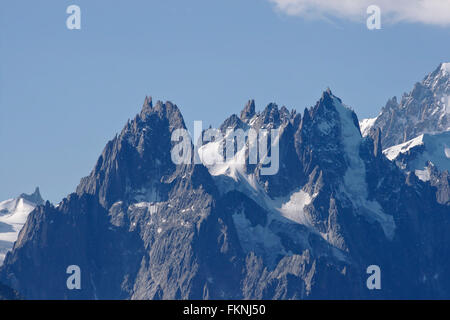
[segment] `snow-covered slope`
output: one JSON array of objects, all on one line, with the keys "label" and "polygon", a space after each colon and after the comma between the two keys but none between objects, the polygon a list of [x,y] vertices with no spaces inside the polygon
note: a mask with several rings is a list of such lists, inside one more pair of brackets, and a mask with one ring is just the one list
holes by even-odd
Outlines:
[{"label": "snow-covered slope", "polygon": [[17,238],[20,231],[25,223],[28,216],[35,207],[43,202],[38,187],[32,195],[23,194],[16,198],[7,200],[0,202],[0,265],[2,264],[7,252],[12,249],[13,245]]},{"label": "snow-covered slope", "polygon": [[344,175],[343,190],[353,203],[354,208],[356,208],[357,212],[361,213],[371,220],[377,221],[381,226],[385,234],[389,239],[393,238],[396,226],[392,216],[384,213],[382,208],[377,201],[368,200],[369,196],[368,187],[366,179],[366,168],[363,160],[360,155],[360,147],[362,142],[362,138],[353,121],[352,115],[352,111],[344,105],[337,98],[333,97],[333,105],[339,113],[342,134],[341,141],[345,151],[344,157],[348,167]]},{"label": "snow-covered slope", "polygon": [[440,171],[450,171],[450,131],[437,134],[423,134],[402,144],[391,147],[383,151],[387,158],[396,162],[399,167],[408,171],[414,171],[421,180],[427,181],[430,177],[428,170],[428,161],[430,161],[434,167]]},{"label": "snow-covered slope", "polygon": [[383,152],[389,160],[393,160],[398,157],[398,156],[401,152],[403,154],[408,152],[413,148],[424,144],[423,141],[424,136],[423,134],[419,136],[404,143],[397,145],[391,147],[384,150]]},{"label": "snow-covered slope", "polygon": [[443,63],[442,66],[442,70],[449,74],[450,74],[450,63]]},{"label": "snow-covered slope", "polygon": [[376,117],[374,118],[368,118],[364,119],[359,122],[360,128],[360,129],[362,136],[367,136],[370,130],[373,126],[377,118]]}]

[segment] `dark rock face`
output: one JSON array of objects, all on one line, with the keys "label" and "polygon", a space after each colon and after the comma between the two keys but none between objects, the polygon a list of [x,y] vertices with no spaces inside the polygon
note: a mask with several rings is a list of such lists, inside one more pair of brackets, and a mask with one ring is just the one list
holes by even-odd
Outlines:
[{"label": "dark rock face", "polygon": [[[436,199],[441,197],[435,188],[400,170],[381,153],[380,131],[375,139],[361,137],[356,115],[328,90],[312,109],[306,109],[302,116],[271,104],[261,113],[256,113],[254,101],[249,102],[239,117],[231,116],[221,127],[221,131],[230,128],[279,129],[280,169],[273,177],[259,174],[260,166],[244,164],[242,170],[225,170],[220,174],[205,165],[175,165],[171,160],[171,134],[176,129],[185,127],[181,114],[175,104],[158,102],[154,107],[150,98],[146,98],[142,112],[126,125],[120,134],[107,144],[91,174],[82,180],[75,193],[70,195],[56,207],[47,202],[32,212],[0,271],[0,280],[30,299],[307,299],[450,298],[450,281],[446,275],[450,270],[450,225],[448,208]],[[366,268],[374,264],[380,266],[382,273],[382,290],[368,290]],[[66,267],[77,264],[81,270],[82,290],[67,290]]]},{"label": "dark rock face", "polygon": [[440,172],[436,170],[434,166],[429,165],[429,169],[431,173],[431,185],[437,188],[436,197],[438,202],[449,207],[450,207],[450,175],[448,171]]},{"label": "dark rock face", "polygon": [[19,300],[20,298],[19,294],[14,290],[0,283],[0,300]]},{"label": "dark rock face", "polygon": [[241,112],[240,119],[243,121],[250,120],[255,114],[255,101],[253,100],[249,100],[247,104],[243,110]]},{"label": "dark rock face", "polygon": [[[170,150],[172,145],[171,138],[171,133],[176,129],[185,127],[180,111],[176,106],[169,102],[165,103],[158,102],[154,108],[150,98],[146,98],[142,111],[133,121],[129,121],[120,134],[107,144],[94,169],[90,176],[83,179],[77,189],[79,195],[85,193],[97,196],[101,204],[107,208],[118,200],[122,200],[124,196],[135,197],[152,197],[153,201],[164,200],[167,196],[166,184],[163,180],[169,178],[176,169],[171,160]],[[146,187],[146,194],[141,194],[138,190]],[[133,194],[129,194],[128,190],[132,190]]]}]

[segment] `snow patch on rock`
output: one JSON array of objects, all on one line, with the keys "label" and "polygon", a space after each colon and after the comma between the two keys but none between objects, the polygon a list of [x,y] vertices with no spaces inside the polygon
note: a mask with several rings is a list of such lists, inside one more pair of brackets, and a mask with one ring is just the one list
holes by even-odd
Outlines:
[{"label": "snow patch on rock", "polygon": [[377,119],[377,117],[373,118],[370,118],[364,119],[359,122],[360,128],[361,133],[363,137],[367,136],[370,130],[373,126],[375,122]]},{"label": "snow patch on rock", "polygon": [[310,227],[312,226],[309,216],[305,213],[304,208],[311,203],[312,197],[306,192],[300,189],[300,191],[293,193],[290,197],[289,201],[282,204],[281,208],[277,209],[281,214],[283,216],[291,220],[303,225]]},{"label": "snow patch on rock", "polygon": [[446,74],[450,74],[450,63],[448,62],[446,63],[442,63],[441,68],[442,71],[448,73]]},{"label": "snow patch on rock", "polygon": [[391,160],[397,158],[400,153],[405,153],[417,146],[423,145],[423,139],[424,135],[423,134],[419,136],[404,143],[397,145],[391,147],[384,150],[383,152],[388,159]]}]

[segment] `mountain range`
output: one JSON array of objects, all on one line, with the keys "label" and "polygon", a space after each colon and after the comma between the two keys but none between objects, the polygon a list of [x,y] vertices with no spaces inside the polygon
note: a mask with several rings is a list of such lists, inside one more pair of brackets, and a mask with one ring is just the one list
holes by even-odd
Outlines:
[{"label": "mountain range", "polygon": [[[377,118],[359,121],[354,111],[327,88],[315,105],[300,113],[272,103],[257,113],[255,101],[250,100],[239,115],[232,115],[219,127],[223,139],[206,142],[201,146],[189,144],[194,158],[196,152],[203,163],[174,164],[171,153],[177,142],[172,140],[173,132],[186,128],[180,109],[171,102],[154,101],[146,96],[141,112],[126,124],[121,132],[108,142],[90,174],[82,179],[76,190],[56,206],[48,202],[39,205],[30,213],[11,251],[7,253],[0,271],[0,280],[28,299],[409,299],[450,298],[450,266],[449,135],[448,105],[444,104],[449,93],[449,64],[443,63],[398,102],[391,98]],[[229,159],[224,159],[219,147],[224,144],[230,129],[261,132],[277,128],[278,133],[264,158],[275,151],[274,146],[279,150],[279,171],[273,175],[261,175],[263,163],[251,164],[247,150],[250,140]],[[66,268],[75,264],[81,269],[81,290],[68,290]],[[367,285],[368,267],[377,265],[381,272],[381,289],[370,290]],[[205,160],[205,156],[224,160],[213,164]]]}]

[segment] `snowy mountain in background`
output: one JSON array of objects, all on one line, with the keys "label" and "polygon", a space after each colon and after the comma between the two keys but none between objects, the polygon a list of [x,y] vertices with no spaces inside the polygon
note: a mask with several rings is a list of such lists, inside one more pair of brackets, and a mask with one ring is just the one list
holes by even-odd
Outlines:
[{"label": "snowy mountain in background", "polygon": [[3,263],[6,253],[12,249],[14,243],[17,239],[19,233],[25,223],[28,216],[35,207],[44,203],[44,202],[40,194],[39,188],[38,188],[31,194],[21,194],[19,197],[0,202],[0,265]]},{"label": "snowy mountain in background", "polygon": [[388,159],[396,161],[402,169],[411,170],[422,170],[426,167],[428,162],[431,162],[438,170],[443,171],[445,170],[450,171],[450,131],[434,134],[423,134],[402,144],[385,149],[383,152]]},{"label": "snowy mountain in background", "polygon": [[417,137],[422,134],[430,134],[444,132],[450,130],[450,63],[441,63],[437,69],[425,77],[422,82],[416,84],[411,92],[403,95],[399,102],[396,97],[389,100],[378,116],[372,119],[365,119],[360,122],[361,131],[365,137],[378,128],[381,129],[382,146],[386,148],[406,142]]},{"label": "snowy mountain in background", "polygon": [[412,172],[421,180],[425,182],[429,182],[432,186],[437,188],[437,198],[439,203],[450,205],[450,199],[450,131],[433,134],[423,134],[402,144],[390,147],[383,151],[387,158],[395,162],[396,165],[407,173]]},{"label": "snowy mountain in background", "polygon": [[361,120],[359,123],[362,136],[367,136],[377,119],[378,118],[368,118]]},{"label": "snowy mountain in background", "polygon": [[21,298],[17,292],[9,287],[4,285],[0,283],[0,300],[17,300],[21,299]]},{"label": "snowy mountain in background", "polygon": [[416,83],[411,93],[404,94],[399,104],[395,97],[390,99],[377,118],[360,120],[360,128],[363,135],[374,137],[380,133],[382,147],[386,149],[382,152],[407,174],[412,173],[421,180],[428,183],[437,189],[436,196],[440,204],[450,204],[450,198],[450,93],[450,63],[442,63],[435,71],[426,76],[421,83]]}]

